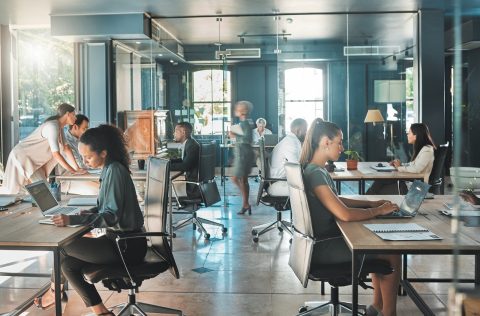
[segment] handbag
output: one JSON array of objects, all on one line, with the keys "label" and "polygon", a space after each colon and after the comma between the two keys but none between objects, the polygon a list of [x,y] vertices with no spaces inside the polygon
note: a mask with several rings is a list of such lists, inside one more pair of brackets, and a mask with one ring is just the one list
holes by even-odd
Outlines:
[{"label": "handbag", "polygon": [[217,185],[215,181],[211,181],[213,182],[208,182],[200,183],[199,187],[205,207],[208,207],[220,201],[221,201],[221,199],[219,191]]}]

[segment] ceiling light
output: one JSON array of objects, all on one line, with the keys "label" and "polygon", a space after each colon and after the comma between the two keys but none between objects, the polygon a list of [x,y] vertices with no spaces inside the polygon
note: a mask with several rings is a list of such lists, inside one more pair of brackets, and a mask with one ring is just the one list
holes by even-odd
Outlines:
[{"label": "ceiling light", "polygon": [[134,42],[138,45],[142,43],[139,41]]},{"label": "ceiling light", "polygon": [[286,19],[287,23],[291,24],[292,22],[293,24],[293,19],[289,17],[289,18]]},{"label": "ceiling light", "polygon": [[156,56],[162,57],[164,55],[160,53]]}]

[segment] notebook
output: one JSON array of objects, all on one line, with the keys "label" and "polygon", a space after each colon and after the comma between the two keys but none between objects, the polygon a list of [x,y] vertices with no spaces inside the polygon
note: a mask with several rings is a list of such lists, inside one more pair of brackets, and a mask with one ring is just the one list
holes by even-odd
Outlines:
[{"label": "notebook", "polygon": [[395,241],[406,241],[413,240],[417,241],[426,240],[441,240],[442,238],[423,227],[415,223],[395,223],[391,224],[364,224],[365,227],[371,231],[384,240]]},{"label": "notebook", "polygon": [[371,168],[377,171],[382,172],[389,172],[396,171],[396,169],[395,167],[390,165],[389,163],[385,162],[380,162],[375,165],[371,166]]},{"label": "notebook", "polygon": [[[81,212],[81,208],[70,206],[64,206],[60,205],[54,197],[49,188],[45,180],[41,180],[25,186],[25,187],[30,194],[32,198],[35,202],[40,208],[42,213],[45,217],[51,217],[57,214],[61,214],[70,215]],[[51,224],[51,221],[48,223],[42,219],[41,223]]]},{"label": "notebook", "polygon": [[419,180],[415,180],[412,184],[404,199],[399,207],[399,210],[395,212],[389,214],[377,216],[377,218],[410,218],[415,217],[430,187],[430,185]]}]

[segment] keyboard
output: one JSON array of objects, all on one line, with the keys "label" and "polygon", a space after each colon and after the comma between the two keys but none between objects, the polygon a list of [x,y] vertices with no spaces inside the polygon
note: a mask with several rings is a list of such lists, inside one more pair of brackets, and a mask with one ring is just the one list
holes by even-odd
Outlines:
[{"label": "keyboard", "polygon": [[48,211],[48,215],[50,216],[51,215],[62,214],[69,215],[76,212],[78,209],[77,207],[61,206],[62,207],[57,207],[56,209]]}]

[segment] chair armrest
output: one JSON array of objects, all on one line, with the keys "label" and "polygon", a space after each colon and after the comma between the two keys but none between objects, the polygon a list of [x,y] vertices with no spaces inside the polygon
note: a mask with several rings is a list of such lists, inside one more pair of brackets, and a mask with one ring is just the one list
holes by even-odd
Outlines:
[{"label": "chair armrest", "polygon": [[162,232],[146,232],[142,233],[138,233],[122,234],[117,236],[116,240],[122,240],[139,238],[146,237],[166,237],[170,236],[170,234]]},{"label": "chair armrest", "polygon": [[179,172],[172,177],[170,177],[170,179],[171,181],[176,180],[176,181],[174,182],[178,181],[182,181],[181,180],[177,180],[176,179],[181,176],[185,174],[184,172]]},{"label": "chair armrest", "polygon": [[160,237],[165,236],[165,237],[169,236],[169,234],[162,232],[145,232],[143,233],[135,233],[119,235],[115,238],[117,248],[124,267],[127,274],[130,279],[131,283],[135,286],[136,284],[129,270],[122,252],[121,249],[119,242],[122,240],[138,238],[147,237],[158,236]]}]

